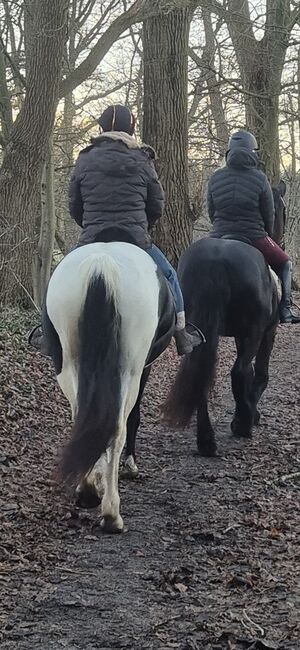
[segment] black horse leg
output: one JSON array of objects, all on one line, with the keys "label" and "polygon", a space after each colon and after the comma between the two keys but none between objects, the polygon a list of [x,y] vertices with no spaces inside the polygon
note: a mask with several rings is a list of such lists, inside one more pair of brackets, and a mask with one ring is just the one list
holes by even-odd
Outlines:
[{"label": "black horse leg", "polygon": [[214,337],[212,336],[204,346],[197,347],[192,353],[188,361],[189,365],[189,373],[188,380],[196,386],[197,396],[197,446],[199,454],[206,457],[212,457],[216,455],[217,448],[214,431],[211,423],[208,411],[208,396],[214,380],[217,355],[218,341],[217,333]]},{"label": "black horse leg", "polygon": [[236,404],[235,414],[231,424],[232,433],[239,437],[250,437],[252,432],[252,427],[254,423],[254,416],[253,409],[250,397],[253,383],[254,373],[252,362],[255,357],[260,344],[261,338],[257,332],[251,332],[251,334],[243,339],[236,340],[237,350],[237,357],[231,372],[232,390]]},{"label": "black horse leg", "polygon": [[140,405],[144,390],[150,374],[151,367],[150,367],[144,369],[141,379],[139,392],[137,400],[127,420],[127,434],[124,465],[122,472],[123,475],[130,478],[135,478],[139,472],[136,463],[135,445],[137,432],[140,422]]},{"label": "black horse leg", "polygon": [[211,457],[216,456],[217,448],[214,431],[210,421],[208,410],[208,401],[207,397],[204,393],[201,397],[201,401],[199,401],[197,413],[197,445],[200,456]]},{"label": "black horse leg", "polygon": [[277,324],[275,324],[265,332],[256,357],[254,369],[255,372],[250,395],[250,399],[252,406],[254,417],[254,424],[258,424],[260,418],[260,414],[257,408],[257,406],[262,394],[268,385],[269,375],[269,365],[271,353],[274,345]]}]

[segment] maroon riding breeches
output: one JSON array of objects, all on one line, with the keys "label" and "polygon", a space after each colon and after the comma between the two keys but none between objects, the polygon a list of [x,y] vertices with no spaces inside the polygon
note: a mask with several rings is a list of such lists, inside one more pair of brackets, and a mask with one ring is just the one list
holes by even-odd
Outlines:
[{"label": "maroon riding breeches", "polygon": [[268,264],[275,270],[289,260],[288,255],[283,251],[281,247],[277,244],[268,236],[262,238],[251,241],[252,245],[262,252]]}]

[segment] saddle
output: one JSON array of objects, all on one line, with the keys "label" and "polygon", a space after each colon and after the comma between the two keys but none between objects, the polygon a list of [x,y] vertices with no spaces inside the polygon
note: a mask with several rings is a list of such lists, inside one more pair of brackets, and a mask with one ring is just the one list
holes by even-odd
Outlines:
[{"label": "saddle", "polygon": [[251,240],[246,237],[240,235],[236,235],[226,234],[221,237],[221,239],[232,240],[240,241],[249,245],[253,245],[252,244]]}]

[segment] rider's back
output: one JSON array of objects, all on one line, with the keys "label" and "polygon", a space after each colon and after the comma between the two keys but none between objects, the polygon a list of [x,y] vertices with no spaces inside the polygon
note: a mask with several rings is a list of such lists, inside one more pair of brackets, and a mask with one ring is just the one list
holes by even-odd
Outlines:
[{"label": "rider's back", "polygon": [[241,236],[252,240],[267,236],[272,231],[274,218],[273,196],[267,178],[263,172],[257,169],[257,156],[252,152],[242,148],[229,151],[226,160],[226,166],[217,170],[212,176],[209,182],[208,193],[208,203],[209,215],[213,225],[210,236],[221,237],[225,235]]},{"label": "rider's back", "polygon": [[139,146],[134,138],[126,133],[118,132],[109,132],[95,138],[89,146],[80,153],[71,180],[69,192],[69,200],[70,212],[72,216],[82,228],[80,239],[81,244],[92,243],[95,239],[95,235],[112,226],[119,226],[134,236],[137,244],[144,248],[148,242],[148,225],[152,218],[161,216],[163,205],[163,193],[154,168],[153,163],[146,149]]}]

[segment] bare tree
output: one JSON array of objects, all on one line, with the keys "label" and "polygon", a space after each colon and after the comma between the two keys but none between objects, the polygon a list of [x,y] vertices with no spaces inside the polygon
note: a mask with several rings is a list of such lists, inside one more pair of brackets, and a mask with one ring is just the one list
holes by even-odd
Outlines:
[{"label": "bare tree", "polygon": [[22,107],[10,133],[0,174],[0,239],[1,243],[0,254],[0,298],[10,301],[18,296],[31,293],[31,274],[32,258],[37,242],[37,220],[42,172],[56,111],[64,45],[66,36],[68,0],[33,0],[25,4],[34,37],[30,39],[31,45],[27,54],[26,95]]},{"label": "bare tree", "polygon": [[191,9],[182,9],[170,13],[166,16],[158,16],[145,21],[143,42],[144,58],[144,106],[143,139],[156,149],[158,156],[158,171],[166,194],[165,215],[156,228],[156,240],[172,262],[177,263],[179,256],[191,241],[192,233],[192,224],[188,193],[188,157],[187,91],[188,43],[191,15]]}]

